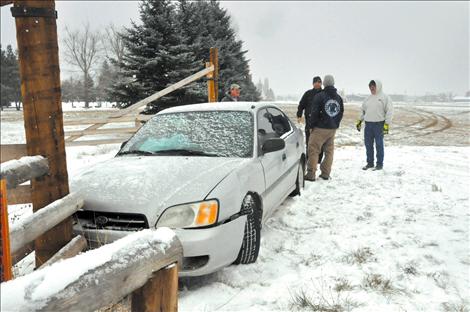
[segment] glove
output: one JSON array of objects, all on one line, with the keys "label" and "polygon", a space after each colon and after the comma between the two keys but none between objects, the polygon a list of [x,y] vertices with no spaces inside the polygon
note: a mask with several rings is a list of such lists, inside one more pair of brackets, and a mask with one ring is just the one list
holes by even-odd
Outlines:
[{"label": "glove", "polygon": [[386,134],[389,134],[389,125],[386,123],[384,123],[383,132],[384,136]]},{"label": "glove", "polygon": [[361,131],[362,120],[358,120],[356,121],[356,125],[357,131],[361,132],[359,131]]}]

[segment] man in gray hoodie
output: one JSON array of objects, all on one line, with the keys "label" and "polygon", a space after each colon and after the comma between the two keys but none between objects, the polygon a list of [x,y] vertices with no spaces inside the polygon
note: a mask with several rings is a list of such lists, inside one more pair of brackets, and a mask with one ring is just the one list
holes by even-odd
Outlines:
[{"label": "man in gray hoodie", "polygon": [[[375,170],[380,170],[383,168],[384,152],[384,143],[383,138],[384,134],[388,134],[390,124],[392,120],[393,112],[393,105],[391,100],[382,90],[382,83],[378,80],[371,80],[369,83],[369,87],[371,94],[364,102],[362,105],[360,118],[357,120],[356,125],[357,130],[360,131],[362,122],[365,121],[364,140],[366,148],[367,164],[362,168],[365,170],[372,168]],[[374,169],[374,142],[375,140],[377,162]]]}]

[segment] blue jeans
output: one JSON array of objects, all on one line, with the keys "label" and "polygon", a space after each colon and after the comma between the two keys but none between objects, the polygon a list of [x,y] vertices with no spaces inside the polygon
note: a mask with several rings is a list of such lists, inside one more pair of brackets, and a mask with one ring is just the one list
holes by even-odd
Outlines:
[{"label": "blue jeans", "polygon": [[374,142],[375,140],[376,150],[377,166],[383,166],[384,154],[384,148],[383,133],[384,121],[380,122],[365,122],[364,139],[366,148],[367,162],[368,165],[373,166],[374,164]]}]

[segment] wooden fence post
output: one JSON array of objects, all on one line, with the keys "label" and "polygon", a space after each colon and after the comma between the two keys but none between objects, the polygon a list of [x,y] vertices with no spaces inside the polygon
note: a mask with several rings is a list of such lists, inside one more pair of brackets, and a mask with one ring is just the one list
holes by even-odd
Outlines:
[{"label": "wooden fence post", "polygon": [[208,102],[210,103],[219,101],[218,100],[218,49],[216,48],[211,48],[210,51],[210,61],[206,63],[206,68],[208,68],[212,66],[214,66],[214,70],[208,73],[206,77],[207,78],[208,90]]},{"label": "wooden fence post", "polygon": [[214,66],[213,78],[214,84],[214,93],[215,101],[217,102],[219,98],[219,89],[218,85],[219,73],[219,65],[218,52],[218,48],[216,48],[212,47],[211,49],[210,47],[210,61]]},{"label": "wooden fence post", "polygon": [[6,182],[3,178],[0,182],[0,223],[1,227],[0,232],[1,232],[0,243],[0,252],[1,264],[0,281],[3,282],[12,279],[12,269],[10,249],[8,218],[7,193]]},{"label": "wooden fence post", "polygon": [[[48,176],[35,179],[31,181],[33,190],[32,199],[34,212],[52,202],[67,195],[69,191],[64,138],[58,46],[55,4],[54,0],[24,0],[15,2],[11,10],[16,22],[16,29],[21,81],[21,89],[24,107],[24,121],[28,155],[40,155],[46,157],[50,164],[50,172]],[[72,239],[72,223],[70,217],[63,222],[36,240],[35,245],[37,267],[45,262]]]},{"label": "wooden fence post", "polygon": [[[213,71],[212,71],[208,73],[206,77],[207,78],[208,96],[208,102],[211,103],[216,102],[215,93],[214,73]],[[208,68],[212,66],[213,64],[210,62],[206,62],[206,68]]]},{"label": "wooden fence post", "polygon": [[178,295],[178,274],[177,265],[173,264],[169,268],[165,268],[158,271],[151,277],[143,287],[133,292],[131,302],[131,312],[176,312],[178,309],[177,303]]}]

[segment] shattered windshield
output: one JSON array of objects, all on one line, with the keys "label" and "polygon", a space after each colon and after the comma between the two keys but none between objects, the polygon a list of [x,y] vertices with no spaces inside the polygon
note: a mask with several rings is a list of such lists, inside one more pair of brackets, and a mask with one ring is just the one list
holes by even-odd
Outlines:
[{"label": "shattered windshield", "polygon": [[177,155],[200,156],[229,157],[252,157],[253,147],[253,118],[251,112],[237,111],[202,111],[198,112],[185,112],[157,115],[146,123],[124,146],[117,155],[129,154],[148,155]]}]

